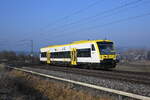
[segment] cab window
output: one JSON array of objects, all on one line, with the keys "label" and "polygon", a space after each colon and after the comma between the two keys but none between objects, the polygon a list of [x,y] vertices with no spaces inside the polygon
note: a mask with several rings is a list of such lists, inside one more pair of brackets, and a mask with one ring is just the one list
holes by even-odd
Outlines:
[{"label": "cab window", "polygon": [[101,55],[108,55],[115,54],[113,43],[114,42],[97,42],[98,47],[100,51]]}]

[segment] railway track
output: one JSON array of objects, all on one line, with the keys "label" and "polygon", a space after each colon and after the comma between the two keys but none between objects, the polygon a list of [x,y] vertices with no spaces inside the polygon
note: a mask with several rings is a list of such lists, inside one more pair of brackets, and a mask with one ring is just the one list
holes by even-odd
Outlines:
[{"label": "railway track", "polygon": [[[14,68],[13,69],[25,72],[30,73],[37,75],[38,75],[50,78],[63,81],[71,83],[76,84],[87,87],[97,89],[103,91],[112,93],[117,94],[120,96],[120,95],[129,97],[142,100],[150,100],[150,97],[148,97],[144,96],[131,93],[121,91],[113,89],[103,87],[92,84],[90,84],[82,82],[71,80],[63,78],[58,77],[51,75],[46,74],[33,70],[32,69],[36,69],[35,68],[27,69],[21,68],[11,67],[7,66],[10,68]],[[63,67],[61,71],[65,72],[69,72],[67,71],[71,69],[74,71],[77,70],[75,71],[80,71],[78,70],[88,72],[88,70],[83,69],[69,68],[65,68]],[[61,68],[57,67],[54,67],[56,68],[52,70],[56,71],[57,69],[57,72]],[[97,71],[93,70],[89,71],[92,73],[94,72],[98,73]],[[51,66],[52,67],[47,66],[50,71],[54,66],[53,67]],[[39,67],[45,67],[43,66],[36,66]],[[80,73],[81,75],[81,72],[77,73],[79,74]]]},{"label": "railway track", "polygon": [[[63,67],[48,65],[39,65],[41,66],[37,65],[31,66],[30,65],[26,67],[31,67],[43,69],[55,71],[58,71],[68,73],[78,74],[88,76],[97,77],[104,78],[108,79],[117,80],[125,81],[134,83],[145,84],[149,85],[150,83],[150,73],[138,72],[121,71],[115,70],[95,70],[79,68],[81,66],[75,66],[78,68],[70,67]],[[15,66],[17,66],[16,64]]]}]

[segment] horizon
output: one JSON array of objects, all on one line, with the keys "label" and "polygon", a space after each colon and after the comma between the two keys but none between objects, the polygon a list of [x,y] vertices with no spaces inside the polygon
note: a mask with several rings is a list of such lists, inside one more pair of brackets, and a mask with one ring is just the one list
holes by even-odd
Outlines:
[{"label": "horizon", "polygon": [[0,20],[1,21],[0,26],[0,35],[1,33],[0,42],[0,51],[4,50],[15,51],[30,51],[32,45],[31,41],[32,39],[33,43],[34,51],[38,52],[40,48],[45,46],[52,45],[66,44],[74,41],[100,39],[104,39],[106,38],[115,41],[115,47],[121,48],[127,47],[138,48],[142,48],[149,49],[150,47],[149,42],[150,44],[150,27],[149,29],[150,23],[150,10],[149,12],[150,6],[150,1],[146,0],[132,0],[128,1],[124,0],[115,0],[117,1],[109,0],[82,0],[84,1],[79,0],[73,1],[75,0],[67,0],[61,1],[53,0],[47,1],[35,0],[29,1],[31,0],[22,1],[16,0],[10,1],[12,0],[2,0],[0,3],[0,9],[1,13]]}]

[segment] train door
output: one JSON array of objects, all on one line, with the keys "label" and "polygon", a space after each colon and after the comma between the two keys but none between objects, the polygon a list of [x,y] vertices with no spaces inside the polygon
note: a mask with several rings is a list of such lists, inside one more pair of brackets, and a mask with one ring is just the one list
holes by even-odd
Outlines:
[{"label": "train door", "polygon": [[48,50],[47,53],[47,64],[50,64],[50,50]]},{"label": "train door", "polygon": [[77,65],[77,49],[76,48],[72,48],[71,51],[71,64],[73,65]]}]

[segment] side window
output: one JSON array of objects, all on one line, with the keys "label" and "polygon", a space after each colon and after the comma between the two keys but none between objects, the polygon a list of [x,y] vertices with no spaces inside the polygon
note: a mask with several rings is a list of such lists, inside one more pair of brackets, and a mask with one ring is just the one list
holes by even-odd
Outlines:
[{"label": "side window", "polygon": [[70,51],[64,51],[62,52],[51,52],[51,58],[70,58]]},{"label": "side window", "polygon": [[92,47],[92,51],[95,51],[95,47],[93,43],[91,46]]},{"label": "side window", "polygon": [[91,57],[91,49],[89,48],[85,49],[78,49],[77,52],[77,57]]},{"label": "side window", "polygon": [[46,57],[46,52],[41,52],[41,57]]}]

